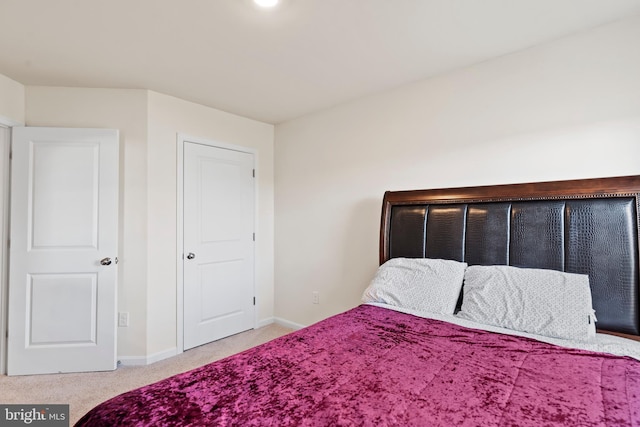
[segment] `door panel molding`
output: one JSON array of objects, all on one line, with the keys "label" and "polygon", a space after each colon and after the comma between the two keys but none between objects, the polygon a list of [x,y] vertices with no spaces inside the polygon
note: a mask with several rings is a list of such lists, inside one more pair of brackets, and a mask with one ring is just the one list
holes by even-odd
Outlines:
[{"label": "door panel molding", "polygon": [[[177,152],[177,216],[176,267],[177,276],[176,279],[176,301],[177,305],[176,309],[177,353],[184,353],[184,261],[187,256],[184,246],[184,202],[185,144],[190,143],[203,145],[211,147],[230,150],[253,155],[254,165],[254,172],[256,167],[258,154],[257,150],[252,148],[178,133],[176,146]],[[254,190],[253,199],[254,213],[253,224],[254,230],[257,230],[257,204],[258,194],[257,177],[253,182]],[[257,309],[254,309],[253,327],[255,328],[257,323]],[[254,245],[254,272],[256,263],[256,254]],[[256,280],[254,274],[254,295],[255,293]]]}]

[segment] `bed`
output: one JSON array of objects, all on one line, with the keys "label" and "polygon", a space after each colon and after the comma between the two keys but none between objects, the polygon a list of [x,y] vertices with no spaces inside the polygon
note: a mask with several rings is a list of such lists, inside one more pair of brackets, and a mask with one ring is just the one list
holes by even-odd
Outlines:
[{"label": "bed", "polygon": [[384,195],[380,235],[380,268],[363,295],[364,304],[265,344],[211,364],[114,397],[91,410],[78,422],[77,426],[162,425],[378,426],[391,425],[443,426],[640,426],[640,340],[638,250],[640,176],[462,188],[389,192]]}]

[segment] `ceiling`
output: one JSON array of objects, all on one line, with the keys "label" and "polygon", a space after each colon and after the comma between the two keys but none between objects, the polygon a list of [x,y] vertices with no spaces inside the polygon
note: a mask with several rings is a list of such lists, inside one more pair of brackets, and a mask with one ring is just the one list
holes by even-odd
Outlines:
[{"label": "ceiling", "polygon": [[0,73],[27,85],[149,89],[269,123],[278,123],[351,100],[483,61],[640,13],[640,0],[287,0],[275,10],[255,8],[250,0],[0,0]]}]

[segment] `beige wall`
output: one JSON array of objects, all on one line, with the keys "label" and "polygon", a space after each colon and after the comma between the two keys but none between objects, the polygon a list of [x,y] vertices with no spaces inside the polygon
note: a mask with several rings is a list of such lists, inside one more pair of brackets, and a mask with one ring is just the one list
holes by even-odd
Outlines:
[{"label": "beige wall", "polygon": [[28,126],[38,126],[111,128],[120,130],[120,179],[119,258],[118,311],[130,312],[130,327],[118,329],[118,356],[143,356],[147,354],[147,279],[147,132],[147,92],[142,90],[91,89],[28,86],[26,92],[26,122]]},{"label": "beige wall", "polygon": [[21,84],[1,74],[0,75],[0,124],[4,121],[3,118],[10,120],[14,124],[18,123],[22,125],[25,121],[25,87]]},{"label": "beige wall", "polygon": [[[357,305],[361,294],[377,267],[379,218],[384,190],[431,188],[640,174],[640,48],[640,16],[458,71],[389,91],[276,126],[276,317],[305,325]],[[312,305],[311,291],[320,291],[320,305]]]},{"label": "beige wall", "polygon": [[274,292],[273,275],[273,231],[274,225],[273,190],[273,144],[274,130],[273,126],[154,92],[149,92],[149,113],[148,200],[149,212],[148,231],[149,251],[148,276],[150,297],[148,306],[149,326],[148,346],[150,355],[175,346],[176,322],[176,247],[177,243],[176,224],[176,196],[177,133],[219,142],[247,147],[257,150],[256,161],[258,201],[257,205],[256,282],[258,320],[269,323],[273,317],[273,296]]}]

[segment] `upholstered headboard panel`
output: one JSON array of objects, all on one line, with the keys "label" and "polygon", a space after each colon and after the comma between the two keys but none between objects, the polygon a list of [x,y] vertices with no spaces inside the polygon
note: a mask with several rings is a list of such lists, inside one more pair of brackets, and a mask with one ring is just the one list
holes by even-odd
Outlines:
[{"label": "upholstered headboard panel", "polygon": [[387,192],[384,197],[381,234],[380,263],[395,257],[427,257],[464,261],[471,265],[500,265],[550,269],[589,275],[599,329],[623,334],[640,335],[640,300],[638,241],[639,229],[638,215],[640,188],[640,176],[526,184],[410,191]]}]

